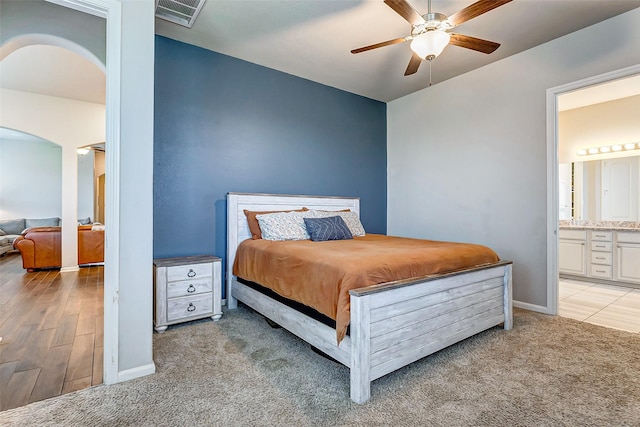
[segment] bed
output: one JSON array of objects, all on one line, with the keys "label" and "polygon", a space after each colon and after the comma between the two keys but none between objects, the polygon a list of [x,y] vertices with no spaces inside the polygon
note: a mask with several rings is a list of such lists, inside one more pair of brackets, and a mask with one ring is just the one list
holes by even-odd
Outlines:
[{"label": "bed", "polygon": [[394,281],[353,288],[348,291],[349,303],[349,333],[341,339],[336,340],[336,329],[254,288],[233,274],[233,268],[239,244],[252,237],[244,211],[280,211],[304,208],[331,211],[349,210],[360,214],[359,198],[233,193],[229,193],[227,200],[227,304],[230,309],[237,308],[238,300],[280,325],[337,361],[350,368],[350,396],[355,403],[363,403],[370,399],[372,381],[437,351],[492,327],[502,324],[507,331],[512,326],[511,277],[512,262],[500,261],[448,273]]}]

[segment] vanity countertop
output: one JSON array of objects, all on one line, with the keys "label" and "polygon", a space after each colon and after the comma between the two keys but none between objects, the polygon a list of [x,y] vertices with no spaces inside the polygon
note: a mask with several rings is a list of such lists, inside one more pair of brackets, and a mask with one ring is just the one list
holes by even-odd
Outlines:
[{"label": "vanity countertop", "polygon": [[625,227],[619,226],[603,226],[581,225],[583,226],[577,225],[570,225],[564,226],[562,225],[558,227],[561,229],[578,230],[594,230],[613,231],[640,232],[640,228]]},{"label": "vanity countertop", "polygon": [[640,222],[633,222],[629,221],[625,222],[590,222],[592,223],[586,222],[570,223],[570,221],[560,221],[559,227],[560,229],[577,230],[596,230],[611,231],[640,232]]}]

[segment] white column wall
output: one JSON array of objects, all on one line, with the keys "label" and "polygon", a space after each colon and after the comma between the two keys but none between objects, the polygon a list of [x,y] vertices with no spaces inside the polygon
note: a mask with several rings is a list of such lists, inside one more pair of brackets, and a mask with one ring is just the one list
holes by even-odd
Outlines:
[{"label": "white column wall", "polygon": [[1,106],[0,126],[32,134],[62,146],[62,271],[77,269],[77,229],[78,207],[78,170],[77,147],[105,141],[105,109],[104,105],[5,89],[0,89]]},{"label": "white column wall", "polygon": [[[119,291],[119,368],[121,379],[147,374],[155,371],[152,354],[153,282],[153,138],[155,10],[153,1],[122,1],[121,104],[120,155],[119,269],[118,273]],[[106,222],[111,223],[108,216]]]},{"label": "white column wall", "polygon": [[[494,248],[503,259],[513,260],[514,298],[523,306],[545,310],[547,302],[547,227],[546,90],[558,86],[640,63],[640,8],[624,14],[388,103],[388,234],[480,243]],[[443,56],[434,60],[433,67],[437,68]]]},{"label": "white column wall", "polygon": [[89,216],[94,222],[95,188],[94,167],[96,150],[90,150],[89,152],[83,155],[78,155],[78,210],[77,215],[78,219],[85,219]]}]

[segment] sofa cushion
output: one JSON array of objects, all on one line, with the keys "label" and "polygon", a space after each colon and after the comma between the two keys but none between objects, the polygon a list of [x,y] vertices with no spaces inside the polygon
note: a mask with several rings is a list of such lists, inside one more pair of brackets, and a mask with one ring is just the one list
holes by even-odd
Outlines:
[{"label": "sofa cushion", "polygon": [[86,225],[91,224],[91,218],[89,217],[85,218],[78,219],[78,224],[81,225]]},{"label": "sofa cushion", "polygon": [[39,227],[49,227],[53,226],[55,227],[60,226],[60,218],[55,217],[55,218],[30,219],[26,219],[24,228]]},{"label": "sofa cushion", "polygon": [[19,219],[5,220],[0,220],[0,228],[8,235],[18,235],[22,233],[22,231],[26,228],[25,221],[24,217]]}]

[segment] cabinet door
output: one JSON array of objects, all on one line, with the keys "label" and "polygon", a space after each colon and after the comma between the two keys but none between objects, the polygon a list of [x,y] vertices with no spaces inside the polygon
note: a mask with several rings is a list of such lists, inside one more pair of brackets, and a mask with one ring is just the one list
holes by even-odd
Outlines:
[{"label": "cabinet door", "polygon": [[586,241],[559,240],[559,272],[564,273],[578,275],[586,275]]},{"label": "cabinet door", "polygon": [[636,244],[618,243],[617,248],[617,280],[622,281],[640,283],[640,245]]}]

